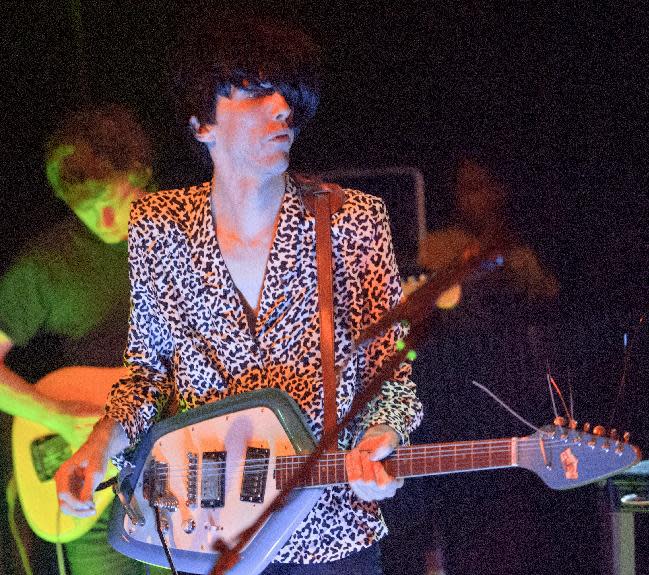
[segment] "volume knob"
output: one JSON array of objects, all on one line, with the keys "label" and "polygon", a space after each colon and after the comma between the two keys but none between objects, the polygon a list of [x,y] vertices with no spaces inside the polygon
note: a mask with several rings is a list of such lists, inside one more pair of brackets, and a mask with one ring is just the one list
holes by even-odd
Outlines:
[{"label": "volume knob", "polygon": [[190,534],[194,531],[196,527],[196,522],[192,519],[191,519],[184,521],[182,524],[182,528],[185,533]]}]

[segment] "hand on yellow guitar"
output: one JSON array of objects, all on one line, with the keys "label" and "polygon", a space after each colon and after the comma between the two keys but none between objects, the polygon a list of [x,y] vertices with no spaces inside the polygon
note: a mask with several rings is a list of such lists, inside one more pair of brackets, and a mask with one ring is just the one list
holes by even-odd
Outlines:
[{"label": "hand on yellow guitar", "polygon": [[90,434],[95,424],[103,413],[103,408],[89,403],[65,400],[57,402],[57,410],[52,415],[48,422],[49,427],[63,437],[73,450],[79,448],[86,440]]},{"label": "hand on yellow guitar", "polygon": [[[85,520],[63,516],[59,512],[59,505],[54,476],[61,464],[71,456],[86,439],[102,413],[108,392],[112,385],[127,373],[127,369],[119,367],[107,368],[83,366],[72,366],[59,369],[47,375],[32,386],[27,384],[26,393],[12,394],[10,398],[18,397],[14,404],[20,407],[11,412],[15,415],[12,427],[12,443],[14,475],[23,512],[32,530],[47,541],[65,543],[72,541],[86,533],[95,523],[97,517],[89,516]],[[95,496],[96,513],[101,514],[111,502],[113,497],[112,491],[105,490]],[[108,465],[108,477],[116,471],[112,466]]]},{"label": "hand on yellow guitar", "polygon": [[116,422],[107,417],[103,417],[95,425],[87,440],[58,470],[55,475],[56,488],[61,511],[65,514],[83,518],[95,515],[96,511],[93,495],[96,488],[105,477],[110,457],[123,450],[128,444],[128,440],[121,426]]}]

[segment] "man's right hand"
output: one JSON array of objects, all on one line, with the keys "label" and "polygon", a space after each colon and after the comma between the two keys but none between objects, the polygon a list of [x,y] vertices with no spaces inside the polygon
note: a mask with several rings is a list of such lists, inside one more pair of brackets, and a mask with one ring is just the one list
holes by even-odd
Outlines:
[{"label": "man's right hand", "polygon": [[128,445],[128,441],[120,425],[110,418],[104,417],[99,420],[85,443],[59,469],[55,475],[59,504],[62,512],[77,517],[87,517],[97,514],[93,498],[94,491],[105,476],[109,458],[120,451]]},{"label": "man's right hand", "polygon": [[74,401],[58,401],[53,408],[52,414],[48,419],[48,427],[60,434],[71,446],[73,450],[77,449],[87,440],[95,425],[102,415],[104,411],[103,406],[101,407],[89,403]]}]

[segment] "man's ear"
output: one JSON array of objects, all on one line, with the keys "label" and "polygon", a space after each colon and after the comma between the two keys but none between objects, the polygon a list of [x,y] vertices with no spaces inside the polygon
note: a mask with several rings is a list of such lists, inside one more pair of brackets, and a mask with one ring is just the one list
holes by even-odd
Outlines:
[{"label": "man's ear", "polygon": [[214,142],[216,138],[214,129],[216,124],[205,123],[201,124],[196,116],[191,116],[188,122],[197,141],[208,145]]}]

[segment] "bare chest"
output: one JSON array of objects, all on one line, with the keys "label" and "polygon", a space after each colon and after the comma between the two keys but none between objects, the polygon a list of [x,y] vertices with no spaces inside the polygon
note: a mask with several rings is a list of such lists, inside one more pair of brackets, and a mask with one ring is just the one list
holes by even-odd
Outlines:
[{"label": "bare chest", "polygon": [[269,246],[246,246],[222,248],[221,252],[231,277],[236,287],[243,296],[248,304],[253,310],[257,309],[260,301],[270,248]]}]

